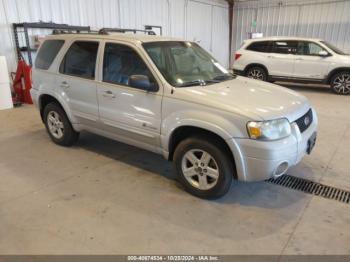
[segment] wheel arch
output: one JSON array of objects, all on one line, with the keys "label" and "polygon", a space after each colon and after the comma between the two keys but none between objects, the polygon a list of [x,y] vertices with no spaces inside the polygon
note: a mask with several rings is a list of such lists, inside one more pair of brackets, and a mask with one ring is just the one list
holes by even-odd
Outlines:
[{"label": "wheel arch", "polygon": [[250,63],[252,64],[248,64],[245,68],[244,71],[245,76],[247,72],[250,68],[255,67],[260,67],[264,69],[266,73],[268,78],[269,78],[269,72],[266,66],[260,63]]},{"label": "wheel arch", "polygon": [[70,122],[73,123],[74,118],[73,117],[68,109],[68,107],[65,102],[58,98],[52,94],[46,93],[44,93],[40,95],[38,99],[38,105],[40,113],[41,118],[44,123],[44,110],[47,104],[54,102],[58,104],[63,110],[66,114]]},{"label": "wheel arch", "polygon": [[326,84],[330,84],[332,78],[335,74],[346,71],[349,72],[350,72],[350,67],[338,67],[340,68],[336,68],[331,71],[328,75],[325,82]]},{"label": "wheel arch", "polygon": [[235,157],[232,151],[224,138],[218,134],[212,131],[205,128],[195,126],[187,125],[183,125],[185,126],[180,126],[173,130],[169,137],[168,146],[169,153],[168,158],[169,162],[173,160],[174,153],[176,149],[180,142],[187,138],[195,136],[204,138],[212,140],[210,141],[215,141],[216,144],[220,144],[220,148],[222,148],[229,157],[230,161],[231,161],[235,171],[234,175],[237,180],[237,171]]}]

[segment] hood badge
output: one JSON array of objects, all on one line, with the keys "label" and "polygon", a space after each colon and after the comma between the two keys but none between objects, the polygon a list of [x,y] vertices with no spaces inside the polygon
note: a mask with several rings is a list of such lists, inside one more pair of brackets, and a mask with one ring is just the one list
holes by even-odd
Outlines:
[{"label": "hood badge", "polygon": [[310,119],[307,115],[304,119],[304,121],[303,121],[305,126],[308,126],[310,123]]}]

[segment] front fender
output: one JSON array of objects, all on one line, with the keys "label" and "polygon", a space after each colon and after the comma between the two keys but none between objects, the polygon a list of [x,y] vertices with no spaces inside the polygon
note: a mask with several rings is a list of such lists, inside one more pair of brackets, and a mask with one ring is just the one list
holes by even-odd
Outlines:
[{"label": "front fender", "polygon": [[170,139],[174,132],[177,128],[187,126],[199,128],[215,133],[223,139],[226,140],[230,139],[234,137],[244,137],[241,127],[236,126],[232,121],[230,121],[224,117],[216,114],[201,111],[191,110],[184,111],[175,112],[166,117],[162,122],[161,131],[161,143],[164,151],[169,152],[169,143]]}]

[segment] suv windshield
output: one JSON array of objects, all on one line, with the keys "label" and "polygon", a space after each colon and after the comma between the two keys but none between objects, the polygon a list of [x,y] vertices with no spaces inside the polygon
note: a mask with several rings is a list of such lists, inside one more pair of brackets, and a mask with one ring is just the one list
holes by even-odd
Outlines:
[{"label": "suv windshield", "polygon": [[143,46],[146,51],[164,77],[171,85],[178,87],[213,84],[232,79],[235,77],[231,74],[209,54],[196,43],[177,41],[163,41],[161,42],[156,42],[144,43]]},{"label": "suv windshield", "polygon": [[325,41],[321,41],[321,43],[322,43],[328,47],[330,49],[337,54],[342,55],[349,55],[347,54],[338,48],[331,44]]}]

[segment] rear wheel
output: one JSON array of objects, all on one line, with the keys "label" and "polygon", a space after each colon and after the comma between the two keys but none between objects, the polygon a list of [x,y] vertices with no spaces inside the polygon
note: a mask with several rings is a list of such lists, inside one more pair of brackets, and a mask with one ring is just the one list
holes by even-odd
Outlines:
[{"label": "rear wheel", "polygon": [[346,95],[350,94],[350,73],[349,71],[345,71],[336,74],[332,77],[330,85],[331,85],[331,89],[334,93],[342,95]]},{"label": "rear wheel", "polygon": [[226,152],[222,151],[219,146],[221,144],[209,142],[208,139],[198,137],[194,137],[183,140],[176,148],[174,156],[174,162],[178,177],[178,179],[184,187],[186,191],[198,197],[206,199],[215,199],[221,197],[227,193],[231,185],[233,179],[234,171],[232,163]]},{"label": "rear wheel", "polygon": [[64,146],[70,146],[74,144],[78,139],[79,133],[74,130],[69,120],[61,106],[54,102],[47,105],[44,109],[44,120],[47,132],[48,132],[50,137],[54,143]]},{"label": "rear wheel", "polygon": [[265,69],[261,67],[257,66],[253,66],[253,67],[248,68],[246,72],[246,77],[253,79],[264,81],[267,81],[268,75]]}]

